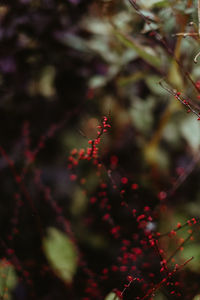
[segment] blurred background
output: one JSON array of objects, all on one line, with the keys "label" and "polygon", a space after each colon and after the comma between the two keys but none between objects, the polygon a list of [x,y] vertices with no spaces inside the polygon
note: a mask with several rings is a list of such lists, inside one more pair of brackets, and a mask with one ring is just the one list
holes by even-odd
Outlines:
[{"label": "blurred background", "polygon": [[[138,0],[136,10],[128,0],[65,0],[13,0],[0,2],[0,189],[0,299],[52,299],[91,300],[95,299],[118,300],[121,296],[115,294],[116,290],[122,292],[129,276],[138,278],[138,282],[132,282],[123,293],[123,299],[140,299],[165,276],[160,271],[162,257],[167,260],[169,270],[173,270],[175,263],[182,264],[193,256],[193,260],[173,276],[168,285],[161,285],[150,299],[200,299],[200,242],[198,224],[190,227],[186,226],[175,234],[163,236],[158,242],[158,249],[163,251],[161,256],[148,246],[147,235],[154,232],[167,233],[194,217],[198,220],[200,212],[199,162],[200,124],[195,115],[187,112],[187,108],[158,84],[163,77],[171,91],[180,92],[184,99],[189,99],[198,112],[200,105],[200,73],[199,62],[194,63],[194,58],[199,51],[197,1],[183,0]],[[93,160],[80,160],[77,153],[83,148],[87,152],[88,141],[97,138],[97,126],[102,124],[102,116],[107,116],[111,128],[101,136],[98,158],[95,165]],[[185,39],[180,33],[191,33]]]}]

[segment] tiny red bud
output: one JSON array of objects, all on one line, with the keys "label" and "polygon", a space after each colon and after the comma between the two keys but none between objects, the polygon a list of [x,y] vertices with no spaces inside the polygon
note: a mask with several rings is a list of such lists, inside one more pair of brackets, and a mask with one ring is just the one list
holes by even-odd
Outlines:
[{"label": "tiny red bud", "polygon": [[128,274],[127,279],[129,282],[133,281],[133,277],[129,275]]}]

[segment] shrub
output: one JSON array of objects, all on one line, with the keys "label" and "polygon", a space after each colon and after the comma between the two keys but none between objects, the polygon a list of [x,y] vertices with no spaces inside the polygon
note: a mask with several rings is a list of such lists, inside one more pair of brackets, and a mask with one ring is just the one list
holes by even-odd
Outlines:
[{"label": "shrub", "polygon": [[199,113],[200,84],[199,79],[198,55],[200,2],[155,0],[141,1],[98,1],[70,0],[63,2],[52,0],[34,1],[20,0],[0,3],[0,38],[1,50],[0,55],[1,127],[0,159],[1,181],[1,224],[0,291],[1,299],[80,299],[84,300],[103,299],[107,300],[132,299],[199,299],[199,283],[199,220]]}]

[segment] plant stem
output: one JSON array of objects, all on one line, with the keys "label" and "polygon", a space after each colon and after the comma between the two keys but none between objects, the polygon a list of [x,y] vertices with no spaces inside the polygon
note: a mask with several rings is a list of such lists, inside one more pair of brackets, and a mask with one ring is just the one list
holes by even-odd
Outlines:
[{"label": "plant stem", "polygon": [[200,0],[198,0],[198,28],[199,38],[200,36]]}]

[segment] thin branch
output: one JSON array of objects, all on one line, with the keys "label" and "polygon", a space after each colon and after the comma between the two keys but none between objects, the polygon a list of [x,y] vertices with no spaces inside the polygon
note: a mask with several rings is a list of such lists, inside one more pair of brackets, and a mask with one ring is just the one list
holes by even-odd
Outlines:
[{"label": "thin branch", "polygon": [[197,63],[197,61],[200,55],[200,52],[198,52],[194,59],[194,62]]},{"label": "thin branch", "polygon": [[198,11],[198,28],[199,38],[200,36],[200,0],[198,0],[198,9],[197,7]]},{"label": "thin branch", "polygon": [[179,251],[186,243],[191,238],[193,234],[193,230],[192,233],[190,233],[186,239],[178,246],[179,247],[175,249],[175,250],[170,256],[167,260],[166,263],[169,263],[172,259]]},{"label": "thin branch", "polygon": [[198,111],[192,106],[188,100],[184,99],[183,100],[181,96],[180,98],[180,93],[175,91],[176,90],[172,90],[163,84],[161,80],[159,83],[161,87],[167,91],[167,92],[173,96],[178,100],[179,100],[180,103],[187,107],[189,113],[190,112],[191,112],[197,116],[199,120],[200,114],[199,116],[199,111]]},{"label": "thin branch", "polygon": [[140,299],[143,300],[148,298],[153,294],[166,283],[168,279],[170,279],[176,272],[180,270],[194,258],[195,257],[192,257],[186,261],[181,265],[180,266],[176,266],[173,271],[169,273],[167,277],[165,277],[162,281],[157,284],[152,288],[148,290],[146,294]]},{"label": "thin branch", "polygon": [[[137,12],[148,25],[156,39],[162,44],[167,51],[169,55],[173,58],[179,67],[183,74],[191,83],[198,93],[200,93],[200,88],[198,88],[188,72],[186,71],[185,70],[183,64],[177,59],[172,50],[167,44],[164,38],[156,31],[154,29],[152,26],[153,21],[148,17],[147,17],[141,12],[139,7],[136,3],[135,0],[129,0],[130,3],[134,8]],[[198,0],[198,15],[200,19],[200,0]],[[200,27],[200,22],[199,25]]]},{"label": "thin branch", "polygon": [[184,38],[188,36],[193,36],[191,37],[195,36],[199,36],[199,33],[193,32],[187,32],[189,33],[185,32],[187,33],[181,32],[179,33],[174,34],[171,36],[183,36]]}]

